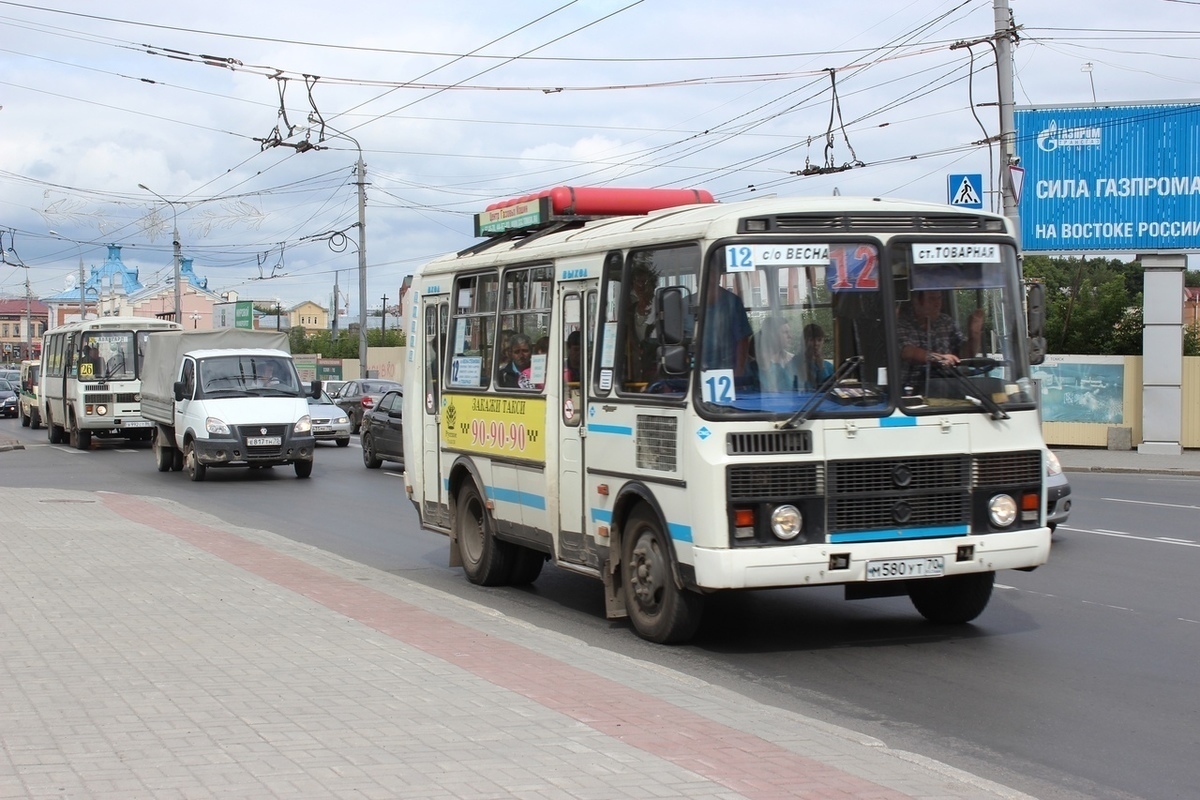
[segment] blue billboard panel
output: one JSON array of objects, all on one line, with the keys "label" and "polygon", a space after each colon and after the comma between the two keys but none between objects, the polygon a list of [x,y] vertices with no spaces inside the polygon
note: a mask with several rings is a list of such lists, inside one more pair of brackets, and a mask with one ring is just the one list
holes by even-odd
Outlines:
[{"label": "blue billboard panel", "polygon": [[1025,171],[1025,184],[1020,203],[1022,247],[1027,251],[1061,252],[1108,251],[1131,253],[1170,251],[1200,251],[1200,104],[1159,104],[1070,108],[1021,108],[1016,110],[1017,145],[1016,152]]}]

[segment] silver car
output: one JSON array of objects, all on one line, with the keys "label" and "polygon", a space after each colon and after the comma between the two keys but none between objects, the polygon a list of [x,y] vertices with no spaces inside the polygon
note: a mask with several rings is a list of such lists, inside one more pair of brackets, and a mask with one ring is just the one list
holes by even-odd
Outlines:
[{"label": "silver car", "polygon": [[1051,451],[1047,451],[1046,471],[1047,501],[1046,517],[1048,526],[1054,531],[1058,525],[1067,521],[1072,502],[1070,485],[1057,456]]},{"label": "silver car", "polygon": [[309,410],[312,423],[312,431],[316,441],[329,440],[334,440],[339,448],[349,446],[352,424],[346,412],[339,408],[328,394],[323,391],[320,398],[309,398]]}]

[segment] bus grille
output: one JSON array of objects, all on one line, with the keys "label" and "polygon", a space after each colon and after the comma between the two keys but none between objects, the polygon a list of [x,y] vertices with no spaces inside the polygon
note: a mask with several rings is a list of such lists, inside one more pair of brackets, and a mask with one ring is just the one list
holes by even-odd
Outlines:
[{"label": "bus grille", "polygon": [[812,439],[811,432],[807,430],[786,430],[782,431],[735,433],[729,434],[727,438],[727,454],[732,455],[808,454],[812,452]]},{"label": "bus grille", "polygon": [[110,393],[85,393],[84,400],[86,404],[113,404],[115,397],[115,402],[120,403],[134,403],[139,402],[139,393],[118,393],[114,395]]},{"label": "bus grille", "polygon": [[821,464],[813,462],[803,463],[784,463],[730,466],[727,472],[727,494],[730,502],[771,501],[777,502],[821,495],[823,488]]},{"label": "bus grille", "polygon": [[884,528],[938,526],[969,523],[970,518],[970,457],[963,455],[834,462],[829,463],[829,492],[828,521],[830,533]]},{"label": "bus grille", "polygon": [[678,422],[676,418],[645,415],[638,415],[636,434],[636,464],[638,468],[660,471],[675,471],[677,467],[677,430]]},{"label": "bus grille", "polygon": [[[982,232],[1003,232],[1003,222],[994,218],[971,214],[799,214],[795,215],[780,215],[767,218],[769,232],[811,233],[864,230],[890,230],[894,231],[975,233]],[[739,227],[745,232],[745,219]]]},{"label": "bus grille", "polygon": [[1037,484],[1041,482],[1042,464],[1041,451],[1033,451],[981,454],[976,456],[974,466],[973,487],[1001,486],[1008,486],[1024,484]]}]

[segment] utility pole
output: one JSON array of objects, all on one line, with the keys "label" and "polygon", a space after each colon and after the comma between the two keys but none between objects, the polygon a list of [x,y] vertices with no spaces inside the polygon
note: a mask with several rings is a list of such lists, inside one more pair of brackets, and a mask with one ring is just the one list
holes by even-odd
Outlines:
[{"label": "utility pole", "polygon": [[177,211],[174,203],[143,184],[138,183],[138,187],[156,196],[170,207],[173,215],[174,286],[174,312],[173,321],[182,324],[181,311],[181,245],[177,220]]},{"label": "utility pole", "polygon": [[382,296],[381,323],[381,346],[386,346],[386,314],[388,297],[386,294]]},{"label": "utility pole", "polygon": [[359,154],[356,166],[358,192],[359,262],[359,346],[360,378],[367,378],[368,356],[366,311],[367,298],[366,253],[366,220],[365,216],[366,204],[365,187],[366,183],[365,166],[362,156],[362,149],[358,146]]},{"label": "utility pole", "polygon": [[81,253],[80,255],[79,268],[80,307],[80,321],[84,320],[86,317],[85,278],[84,271],[84,261]]},{"label": "utility pole", "polygon": [[994,11],[1000,122],[1000,154],[1002,205],[1004,215],[1012,221],[1019,244],[1020,234],[1020,215],[1013,180],[1013,172],[1011,168],[1017,166],[1019,160],[1015,153],[1015,125],[1013,79],[1013,40],[1017,34],[1008,0],[994,0]]},{"label": "utility pole", "polygon": [[338,314],[340,295],[339,283],[340,271],[335,271],[335,283],[333,293],[332,311],[333,315],[331,329],[331,342],[336,343],[338,336]]}]

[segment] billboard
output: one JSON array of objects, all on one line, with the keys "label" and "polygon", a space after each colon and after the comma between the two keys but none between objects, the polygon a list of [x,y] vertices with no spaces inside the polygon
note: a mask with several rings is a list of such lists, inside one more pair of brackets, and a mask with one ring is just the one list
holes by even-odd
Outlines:
[{"label": "billboard", "polygon": [[1170,103],[1066,107],[1022,107],[1015,110],[1017,154],[1025,171],[1025,185],[1020,204],[1022,248],[1028,252],[1107,252],[1146,253],[1169,251],[1200,251],[1200,104]]},{"label": "billboard", "polygon": [[213,304],[213,328],[218,329],[231,327],[245,329],[253,329],[253,303],[248,301],[239,301],[235,302]]}]

